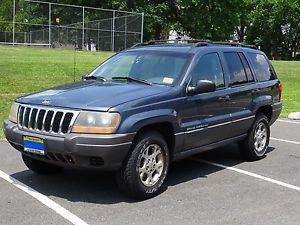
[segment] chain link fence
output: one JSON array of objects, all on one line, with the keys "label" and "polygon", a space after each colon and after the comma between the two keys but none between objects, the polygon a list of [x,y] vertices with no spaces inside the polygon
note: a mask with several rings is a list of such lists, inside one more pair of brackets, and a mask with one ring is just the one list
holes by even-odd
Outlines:
[{"label": "chain link fence", "polygon": [[141,43],[143,39],[143,32],[144,14],[131,12],[103,9],[88,7],[29,0],[21,0],[16,3],[13,0],[11,9],[12,15],[12,21],[6,20],[1,20],[0,14],[0,43],[3,44],[32,46],[42,46],[50,48],[73,49],[109,51],[119,51],[127,48],[137,43]]}]

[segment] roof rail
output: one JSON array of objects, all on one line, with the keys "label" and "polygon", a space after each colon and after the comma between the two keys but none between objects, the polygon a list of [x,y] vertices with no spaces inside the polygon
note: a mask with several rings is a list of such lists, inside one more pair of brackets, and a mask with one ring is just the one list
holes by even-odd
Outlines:
[{"label": "roof rail", "polygon": [[131,48],[146,46],[151,45],[168,44],[185,44],[192,43],[189,41],[196,41],[194,40],[187,40],[177,39],[173,40],[168,39],[164,40],[151,40],[147,42],[142,43],[138,43],[132,46]]},{"label": "roof rail", "polygon": [[258,48],[254,45],[246,44],[247,43],[233,42],[229,42],[223,41],[225,42],[220,41],[222,42],[211,42],[212,44],[217,45],[225,45],[239,47],[244,47],[249,48],[256,49]]},{"label": "roof rail", "polygon": [[148,42],[142,43],[138,43],[132,46],[131,48],[141,47],[146,46],[154,45],[167,44],[171,44],[169,45],[176,44],[192,44],[192,47],[213,46],[214,45],[236,46],[234,47],[244,47],[249,48],[256,49],[258,48],[254,45],[250,45],[245,43],[236,42],[216,41],[207,40],[189,39],[176,39],[174,40],[152,40]]}]

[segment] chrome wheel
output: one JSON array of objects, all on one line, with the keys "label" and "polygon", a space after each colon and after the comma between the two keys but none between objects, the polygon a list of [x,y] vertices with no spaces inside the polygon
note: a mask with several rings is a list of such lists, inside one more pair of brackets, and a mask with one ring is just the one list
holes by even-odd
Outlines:
[{"label": "chrome wheel", "polygon": [[264,150],[266,146],[267,140],[267,128],[265,124],[266,123],[261,122],[259,124],[258,122],[256,129],[255,128],[254,139],[254,144],[255,150],[259,153],[263,153]]},{"label": "chrome wheel", "polygon": [[151,144],[144,149],[140,158],[139,157],[138,168],[139,176],[141,181],[145,186],[150,187],[156,184],[159,180],[162,174],[164,168],[164,164],[165,164],[163,155],[162,150],[160,146],[156,144]]}]

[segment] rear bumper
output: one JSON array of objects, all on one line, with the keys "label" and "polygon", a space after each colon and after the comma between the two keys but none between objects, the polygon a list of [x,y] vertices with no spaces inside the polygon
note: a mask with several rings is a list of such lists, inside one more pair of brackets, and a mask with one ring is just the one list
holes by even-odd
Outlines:
[{"label": "rear bumper", "polygon": [[[63,137],[59,136],[54,136],[28,132],[20,130],[16,124],[6,120],[3,125],[4,132],[7,139],[13,147],[25,154],[33,158],[61,166],[68,167],[77,167],[92,168],[104,170],[116,170],[120,167],[128,152],[132,143],[135,133],[122,134],[100,135],[74,134],[69,134]],[[23,135],[43,138],[45,145],[45,156],[41,156],[25,152],[23,149]]]},{"label": "rear bumper", "polygon": [[270,125],[274,123],[277,120],[281,113],[282,109],[282,102],[277,102],[279,103],[274,103],[272,106],[272,116],[270,121]]}]

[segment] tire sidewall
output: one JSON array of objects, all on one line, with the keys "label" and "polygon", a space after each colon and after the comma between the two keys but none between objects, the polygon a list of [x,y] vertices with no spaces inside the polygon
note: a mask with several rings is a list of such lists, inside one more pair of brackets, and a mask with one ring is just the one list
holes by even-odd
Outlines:
[{"label": "tire sidewall", "polygon": [[[253,129],[251,135],[251,146],[255,155],[260,158],[265,156],[263,155],[265,155],[269,145],[270,133],[270,129],[269,122],[266,116],[262,115],[259,115],[256,120],[254,124]],[[267,132],[267,138],[265,146],[263,150],[259,152],[256,149],[254,143],[255,142],[254,140],[255,132],[257,127],[262,121],[265,125]]]},{"label": "tire sidewall", "polygon": [[[166,143],[163,138],[157,135],[152,135],[142,139],[136,146],[135,149],[137,149],[138,154],[136,158],[134,167],[135,181],[140,192],[144,193],[145,194],[150,197],[157,194],[160,190],[163,185],[168,173],[169,166],[170,160],[169,154],[168,147]],[[139,174],[139,167],[138,162],[140,162],[144,149],[151,144],[156,144],[160,146],[162,150],[164,165],[163,171],[161,176],[156,184],[150,187],[145,186],[140,179]]]}]

